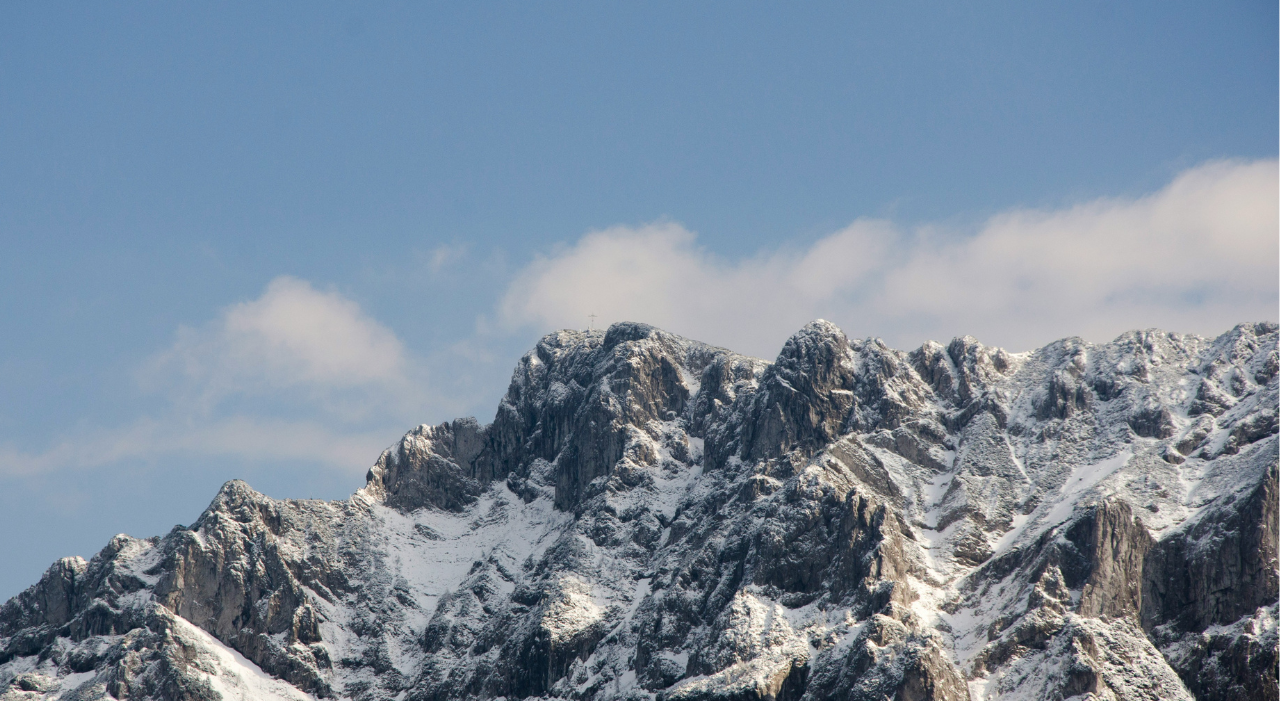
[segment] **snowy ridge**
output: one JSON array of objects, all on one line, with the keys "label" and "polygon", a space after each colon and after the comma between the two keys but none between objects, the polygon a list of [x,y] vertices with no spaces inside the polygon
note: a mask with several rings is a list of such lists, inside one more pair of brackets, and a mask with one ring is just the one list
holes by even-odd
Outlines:
[{"label": "snowy ridge", "polygon": [[235,481],[227,484],[195,524],[147,541],[118,536],[92,560],[62,559],[34,586],[0,608],[0,699],[108,698],[593,699],[1277,699],[1277,330],[1274,324],[1243,324],[1215,339],[1140,330],[1099,346],[1069,338],[1029,353],[1010,354],[967,337],[902,353],[874,339],[852,340],[822,320],[797,332],[773,364],[677,337],[641,324],[550,334],[520,361],[492,424],[467,419],[415,429],[379,457],[364,487],[346,502],[272,500]]}]

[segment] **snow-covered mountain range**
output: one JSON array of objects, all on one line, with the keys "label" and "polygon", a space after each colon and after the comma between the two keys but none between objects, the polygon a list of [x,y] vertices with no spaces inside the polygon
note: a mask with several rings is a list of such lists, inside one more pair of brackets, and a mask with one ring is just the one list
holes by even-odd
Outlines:
[{"label": "snow-covered mountain range", "polygon": [[1029,353],[1012,354],[965,337],[903,353],[875,340],[851,341],[831,323],[816,321],[797,332],[771,364],[634,323],[549,334],[521,359],[491,425],[467,419],[416,428],[378,458],[362,488],[346,501],[276,500],[230,481],[191,526],[143,540],[119,535],[91,560],[64,558],[0,609],[0,699],[342,699],[411,701],[516,698],[709,700],[882,699],[1277,699],[1277,376],[1280,365],[1276,324],[1243,324],[1215,339],[1153,331],[1132,331],[1103,346],[1069,338]]}]

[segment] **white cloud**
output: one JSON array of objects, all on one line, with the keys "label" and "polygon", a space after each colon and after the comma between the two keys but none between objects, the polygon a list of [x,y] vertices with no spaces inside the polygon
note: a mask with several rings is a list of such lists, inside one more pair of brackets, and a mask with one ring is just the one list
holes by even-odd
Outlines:
[{"label": "white cloud", "polygon": [[[854,336],[880,336],[900,349],[969,332],[987,343],[1022,351],[1071,334],[1102,342],[1129,328],[1152,327],[1214,335],[1241,321],[1276,319],[1278,296],[1278,183],[1276,161],[1211,163],[1188,171],[1157,192],[1141,198],[1103,199],[1057,210],[1015,209],[996,215],[971,232],[929,226],[908,230],[882,220],[859,220],[801,250],[768,250],[731,260],[699,247],[694,234],[674,223],[600,230],[519,270],[506,287],[493,324],[480,319],[477,333],[439,350],[440,382],[456,391],[430,393],[423,359],[412,356],[393,332],[342,295],[287,276],[274,279],[257,299],[229,306],[203,325],[179,328],[174,343],[148,361],[139,378],[161,398],[162,410],[122,420],[118,428],[81,431],[39,451],[0,446],[0,475],[25,475],[194,456],[257,462],[305,461],[324,468],[362,472],[397,435],[421,421],[451,418],[483,375],[486,388],[508,372],[526,332],[587,326],[589,314],[599,314],[598,325],[631,319],[770,359],[788,336],[811,318],[829,318]],[[443,247],[415,264],[434,271],[456,264],[463,249]]]},{"label": "white cloud", "polygon": [[464,244],[442,244],[432,249],[425,257],[427,270],[433,274],[438,273],[448,267],[455,266],[467,256],[468,247]]},{"label": "white cloud", "polygon": [[166,456],[223,457],[254,462],[305,461],[324,467],[362,473],[394,438],[418,421],[429,398],[421,365],[410,358],[394,333],[365,314],[357,304],[334,292],[320,292],[305,281],[283,275],[273,280],[259,298],[227,307],[214,319],[199,327],[180,327],[173,345],[146,362],[138,377],[144,387],[161,394],[165,410],[116,427],[82,430],[39,452],[0,446],[0,475],[31,475],[66,469],[88,469],[127,462],[147,462]]},{"label": "white cloud", "polygon": [[307,282],[284,276],[272,281],[260,299],[230,307],[222,321],[223,349],[233,353],[231,360],[250,372],[261,371],[262,376],[288,384],[314,383],[338,386],[348,386],[397,380],[402,376],[405,366],[403,345],[391,331],[364,315],[356,304],[335,293],[317,292]]},{"label": "white cloud", "polygon": [[84,470],[128,462],[149,462],[166,456],[223,457],[253,462],[276,461],[302,461],[356,475],[362,474],[386,446],[403,431],[403,427],[365,431],[345,431],[333,425],[314,421],[293,421],[276,418],[238,415],[204,422],[143,418],[126,427],[86,431],[67,438],[41,452],[25,452],[10,446],[0,447],[0,475],[13,476],[46,475],[62,470]]},{"label": "white cloud", "polygon": [[831,318],[853,336],[879,336],[902,348],[968,333],[988,343],[1023,351],[1071,334],[1102,342],[1130,328],[1160,327],[1175,331],[1216,334],[1241,321],[1277,318],[1278,181],[1276,160],[1253,162],[1216,162],[1186,171],[1157,193],[1137,199],[1102,199],[1059,210],[1016,209],[994,216],[974,232],[956,232],[933,226],[906,231],[885,221],[860,220],[799,252],[764,252],[739,260],[724,260],[698,247],[693,233],[667,222],[638,228],[617,227],[588,234],[574,245],[528,264],[510,285],[497,312],[505,326],[585,327],[588,314],[597,313],[603,321],[635,320],[770,358],[788,335],[813,317]]},{"label": "white cloud", "polygon": [[697,247],[694,235],[677,224],[666,223],[637,228],[618,227],[589,234],[575,245],[554,256],[537,259],[517,275],[500,304],[499,316],[508,327],[532,324],[547,327],[585,327],[589,314],[598,314],[603,323],[625,320],[645,321],[679,333],[759,354],[778,347],[788,334],[813,317],[813,310],[830,297],[854,295],[869,277],[876,275],[875,266],[887,258],[897,232],[883,222],[861,221],[815,244],[807,252],[763,254],[739,261],[727,261]]},{"label": "white cloud", "polygon": [[[1238,322],[1276,318],[1277,306],[1278,181],[1275,160],[1250,163],[1214,163],[1185,172],[1158,193],[1135,200],[1104,199],[1057,211],[1016,210],[993,217],[975,237],[954,244],[927,235],[908,264],[891,272],[880,299],[893,308],[939,320],[960,319],[977,333],[1006,335],[1026,347],[1071,334],[1104,341],[1129,328],[1152,326],[1213,335]],[[957,333],[963,330],[953,321],[943,325]]]},{"label": "white cloud", "polygon": [[274,278],[259,298],[227,307],[215,319],[199,327],[180,327],[174,344],[145,363],[139,377],[145,387],[171,395],[186,410],[201,413],[216,412],[219,406],[240,399],[269,397],[271,402],[302,404],[310,411],[321,411],[344,421],[360,421],[380,412],[407,413],[422,408],[427,397],[424,367],[407,356],[403,344],[392,331],[365,314],[356,303],[337,293],[318,291],[305,281],[286,276]]}]

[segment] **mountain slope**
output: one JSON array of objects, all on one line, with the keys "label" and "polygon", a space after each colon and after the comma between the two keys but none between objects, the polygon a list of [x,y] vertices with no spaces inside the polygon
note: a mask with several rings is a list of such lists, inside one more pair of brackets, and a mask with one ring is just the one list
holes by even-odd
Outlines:
[{"label": "mountain slope", "polygon": [[636,324],[550,334],[521,359],[492,425],[468,419],[414,429],[378,459],[361,491],[342,502],[275,500],[229,482],[193,525],[147,541],[118,536],[92,560],[62,559],[35,585],[0,608],[0,698],[300,698],[405,699],[520,698],[805,699],[1277,698],[1277,330],[1274,324],[1243,324],[1215,340],[1142,330],[1099,346],[1068,338],[1031,353],[1013,354],[964,338],[903,353],[874,340],[854,341],[821,320],[797,332],[771,364]]}]

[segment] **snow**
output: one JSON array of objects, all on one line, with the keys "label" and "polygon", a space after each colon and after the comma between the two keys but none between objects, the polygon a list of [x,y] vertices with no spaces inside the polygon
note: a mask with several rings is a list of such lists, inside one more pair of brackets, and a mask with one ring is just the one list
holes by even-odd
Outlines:
[{"label": "snow", "polygon": [[77,689],[85,683],[97,676],[96,672],[92,671],[69,674],[62,678],[58,693],[51,701],[56,701],[71,692]]},{"label": "snow", "polygon": [[1080,498],[1099,483],[1125,466],[1133,455],[1132,450],[1126,450],[1100,462],[1075,468],[1068,479],[1059,490],[1058,497],[1042,520],[1047,525],[1055,525],[1068,519],[1072,514]]},{"label": "snow", "polygon": [[[553,508],[555,473],[565,463],[537,458],[521,463],[530,503],[497,480],[462,512],[425,508],[407,514],[382,505],[375,490],[362,490],[342,506],[289,502],[318,519],[350,518],[333,532],[359,546],[334,549],[363,568],[334,565],[352,584],[345,594],[311,591],[309,604],[319,611],[323,644],[334,664],[320,672],[340,699],[380,685],[379,677],[403,677],[370,698],[404,699],[406,684],[421,684],[432,660],[422,651],[428,625],[437,615],[461,641],[449,669],[492,669],[501,647],[475,652],[467,636],[502,637],[493,625],[536,631],[565,646],[598,639],[545,694],[603,699],[643,695],[634,665],[637,636],[652,627],[663,605],[694,619],[652,653],[668,669],[688,670],[691,654],[711,673],[677,681],[666,697],[766,689],[798,659],[817,666],[849,658],[852,645],[865,643],[887,659],[908,649],[891,637],[861,638],[872,620],[845,599],[823,595],[795,608],[796,594],[745,576],[724,593],[730,604],[699,620],[677,597],[700,593],[671,575],[701,558],[699,575],[727,563],[735,543],[746,543],[790,509],[806,518],[833,516],[808,495],[832,495],[837,505],[852,489],[903,517],[901,576],[915,596],[888,620],[916,639],[939,645],[965,676],[973,700],[1052,697],[1072,656],[1072,634],[1088,634],[1122,656],[1089,661],[1101,675],[1119,675],[1113,689],[1155,680],[1178,687],[1166,660],[1197,651],[1198,638],[1177,641],[1161,654],[1132,623],[1081,618],[1076,613],[1082,591],[1040,588],[1059,603],[1036,609],[1024,559],[1006,556],[1073,518],[1097,497],[1117,497],[1138,508],[1159,539],[1185,530],[1257,483],[1256,472],[1277,449],[1274,437],[1222,456],[1236,422],[1256,417],[1275,392],[1234,393],[1233,406],[1218,418],[1186,416],[1193,400],[1187,368],[1202,361],[1157,349],[1143,360],[1131,348],[1067,340],[1036,352],[1008,356],[1011,365],[997,372],[983,349],[957,367],[943,347],[935,344],[953,388],[968,382],[972,397],[922,383],[900,353],[869,342],[838,362],[868,376],[897,361],[884,395],[907,403],[914,415],[902,424],[846,435],[797,471],[730,456],[724,470],[704,471],[704,438],[691,436],[688,416],[627,426],[627,451],[617,469],[642,480],[597,479],[595,496],[577,516]],[[174,631],[193,648],[214,689],[229,699],[309,699],[199,629],[180,619]],[[119,540],[115,567],[147,585],[115,601],[121,607],[148,607],[162,550],[151,541]],[[1092,386],[1098,368],[1142,375],[1120,396],[1096,392],[1089,401],[1043,410],[1050,378],[1069,393]],[[1166,439],[1136,437],[1128,421],[1133,408],[1172,403],[1176,436]],[[1276,635],[1275,606],[1203,633],[1208,636]],[[540,407],[573,401],[581,386],[516,377]],[[1177,466],[1163,460],[1164,450],[1197,427],[1206,430],[1205,449]],[[0,665],[0,687],[21,672],[58,678],[55,664],[31,656]],[[1062,627],[992,663],[990,653],[1045,620]],[[275,543],[284,558],[301,563],[311,556],[304,539],[282,537]],[[592,383],[614,407],[632,399],[599,376]],[[836,446],[876,463],[873,477],[838,456]],[[59,695],[94,679],[87,673],[62,675]],[[526,367],[550,374],[557,362],[529,354]],[[700,393],[699,374],[678,364],[685,387]],[[412,439],[427,451],[434,428],[424,425]],[[759,498],[742,488],[748,479],[768,484]],[[998,404],[999,410],[970,412],[972,399]],[[192,533],[202,546],[218,547],[216,534]],[[367,660],[376,654],[390,665],[375,673]],[[288,647],[287,633],[276,633],[270,644]],[[512,606],[517,585],[532,594]],[[73,642],[53,644],[64,658]]]},{"label": "snow", "polygon": [[126,539],[126,543],[121,550],[117,559],[117,567],[151,586],[155,585],[159,579],[159,574],[149,575],[145,573],[160,562],[165,553],[152,542],[132,538],[124,534],[119,534],[116,538]]},{"label": "snow", "polygon": [[554,644],[567,641],[596,624],[604,617],[605,609],[597,603],[590,584],[575,577],[565,577],[560,580],[560,595],[549,603],[544,609],[540,621],[540,626],[549,633]]},{"label": "snow", "polygon": [[657,653],[658,656],[666,659],[674,663],[681,669],[686,669],[688,664],[689,654],[683,651],[679,652],[673,652],[666,650],[662,650]]},{"label": "snow", "polygon": [[206,672],[206,665],[193,665],[191,669],[204,676],[225,701],[311,701],[315,698],[304,693],[287,683],[276,679],[262,671],[258,666],[201,629],[181,618],[174,616],[175,628],[177,633],[195,645],[199,658],[213,667],[213,673]]},{"label": "snow", "polygon": [[921,493],[924,498],[925,518],[925,523],[929,530],[936,530],[941,513],[943,498],[950,487],[956,476],[955,470],[937,475],[931,482],[923,486]]},{"label": "snow", "polygon": [[681,378],[689,393],[691,398],[699,393],[701,388],[699,375],[692,372],[683,365],[679,365],[678,367]]},{"label": "snow", "polygon": [[690,446],[691,456],[691,460],[696,463],[700,463],[705,451],[705,439],[698,437],[689,436],[688,441]]},{"label": "snow", "polygon": [[[554,511],[550,499],[542,497],[527,504],[502,482],[495,484],[464,512],[456,513],[435,509],[423,509],[408,515],[380,505],[374,507],[374,515],[381,523],[388,554],[393,561],[393,572],[407,582],[423,616],[412,624],[415,629],[424,627],[440,596],[456,587],[467,575],[474,562],[492,557],[503,559],[517,567],[530,558],[536,559],[553,540],[560,527],[572,520],[572,515]],[[418,535],[417,525],[428,527],[441,538],[432,541]]]},{"label": "snow", "polygon": [[[953,559],[948,546],[961,524],[957,521],[950,524],[944,529],[940,531],[935,529],[918,527],[914,529],[913,533],[924,557],[924,564],[933,578],[939,581],[948,581],[953,579],[952,570]],[[936,522],[936,513],[933,518]]]},{"label": "snow", "polygon": [[992,546],[993,556],[1001,554],[1007,550],[1018,538],[1021,534],[1024,527],[1031,519],[1031,515],[1021,514],[1016,514],[1012,517],[1011,528],[998,538]]},{"label": "snow", "polygon": [[983,701],[987,698],[986,691],[989,679],[985,677],[981,677],[968,681],[968,688],[970,696],[970,701]]}]

